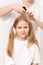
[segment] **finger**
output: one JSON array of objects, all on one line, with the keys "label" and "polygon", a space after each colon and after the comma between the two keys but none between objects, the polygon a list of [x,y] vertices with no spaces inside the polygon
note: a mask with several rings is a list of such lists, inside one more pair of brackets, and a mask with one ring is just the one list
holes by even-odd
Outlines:
[{"label": "finger", "polygon": [[27,12],[28,15],[32,14],[32,12],[28,11],[30,12]]},{"label": "finger", "polygon": [[33,14],[31,13],[28,15],[33,16]]},{"label": "finger", "polygon": [[32,12],[29,12],[29,16],[34,16]]}]

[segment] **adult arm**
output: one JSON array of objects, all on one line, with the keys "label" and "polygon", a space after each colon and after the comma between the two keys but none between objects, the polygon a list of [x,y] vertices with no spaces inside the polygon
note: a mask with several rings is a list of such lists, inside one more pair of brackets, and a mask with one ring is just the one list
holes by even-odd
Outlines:
[{"label": "adult arm", "polygon": [[0,16],[1,16],[5,15],[13,10],[14,10],[19,13],[22,13],[23,10],[22,5],[18,4],[10,4],[12,5],[8,5],[4,7],[0,8]]}]

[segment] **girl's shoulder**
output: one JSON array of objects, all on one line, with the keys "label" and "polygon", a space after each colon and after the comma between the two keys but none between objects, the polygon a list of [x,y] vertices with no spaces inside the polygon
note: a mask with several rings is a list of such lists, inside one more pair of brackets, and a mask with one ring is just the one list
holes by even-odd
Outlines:
[{"label": "girl's shoulder", "polygon": [[39,52],[39,48],[34,42],[33,48],[34,52]]},{"label": "girl's shoulder", "polygon": [[31,45],[28,49],[36,51],[40,49],[38,47],[35,43]]}]

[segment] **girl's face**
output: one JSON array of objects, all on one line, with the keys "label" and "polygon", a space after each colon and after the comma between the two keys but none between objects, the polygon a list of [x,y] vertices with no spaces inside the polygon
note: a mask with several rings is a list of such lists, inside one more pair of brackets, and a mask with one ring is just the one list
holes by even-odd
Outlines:
[{"label": "girl's face", "polygon": [[22,20],[21,21],[20,20],[18,24],[17,22],[16,29],[16,33],[18,38],[21,39],[26,39],[28,37],[29,29],[29,25],[26,21]]}]

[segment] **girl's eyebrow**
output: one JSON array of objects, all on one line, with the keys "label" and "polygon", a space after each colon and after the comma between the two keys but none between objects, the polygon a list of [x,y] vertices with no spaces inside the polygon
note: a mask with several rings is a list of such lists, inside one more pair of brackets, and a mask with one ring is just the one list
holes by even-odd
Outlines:
[{"label": "girl's eyebrow", "polygon": [[26,28],[27,28],[27,26],[23,26]]},{"label": "girl's eyebrow", "polygon": [[[27,28],[29,26],[24,26],[24,28]],[[18,28],[23,28],[20,26],[18,26]]]}]

